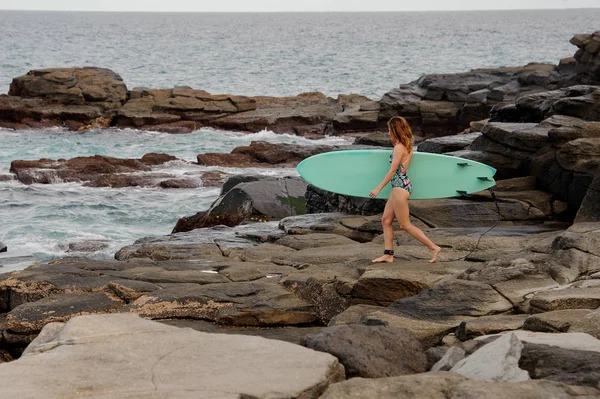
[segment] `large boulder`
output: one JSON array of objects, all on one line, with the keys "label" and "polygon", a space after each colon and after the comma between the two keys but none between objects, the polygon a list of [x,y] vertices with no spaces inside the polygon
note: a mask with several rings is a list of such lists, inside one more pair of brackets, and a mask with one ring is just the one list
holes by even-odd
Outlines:
[{"label": "large boulder", "polygon": [[[344,369],[333,356],[281,341],[241,335],[215,334],[204,333],[185,328],[179,328],[144,320],[134,315],[78,316],[65,324],[48,326],[52,331],[44,334],[28,348],[27,354],[15,362],[0,364],[3,395],[27,398],[42,397],[51,399],[69,397],[75,392],[85,392],[88,396],[108,398],[122,397],[135,398],[183,398],[192,396],[225,399],[244,397],[262,398],[272,396],[275,391],[278,396],[290,398],[318,397],[332,383],[344,380]],[[64,371],[57,375],[57,367]]]},{"label": "large boulder", "polygon": [[238,184],[213,203],[206,213],[210,216],[239,215],[245,218],[279,219],[289,216],[306,214],[306,202],[304,195],[308,183],[298,177],[271,178],[267,177],[261,180]]},{"label": "large boulder", "polygon": [[579,76],[582,83],[600,85],[600,31],[593,32],[595,33],[585,35],[583,34],[575,35],[570,42],[579,48],[574,57],[576,61],[576,67],[575,69]]},{"label": "large boulder", "polygon": [[65,126],[74,130],[79,130],[97,127],[109,127],[117,110],[125,103],[127,96],[127,89],[121,77],[109,69],[90,67],[82,68],[61,68],[33,70],[22,76],[13,79],[8,95],[0,95],[0,127],[19,128],[32,127],[37,128],[53,126]]},{"label": "large boulder", "polygon": [[7,252],[7,247],[4,243],[0,242],[0,253],[3,252]]},{"label": "large boulder", "polygon": [[322,352],[328,352],[338,358],[345,369],[347,378],[355,377],[378,378],[409,374],[417,374],[425,371],[426,365],[426,357],[420,344],[409,331],[405,329],[376,326],[353,325],[351,326],[336,326],[327,328],[317,333],[305,336],[300,344]]}]

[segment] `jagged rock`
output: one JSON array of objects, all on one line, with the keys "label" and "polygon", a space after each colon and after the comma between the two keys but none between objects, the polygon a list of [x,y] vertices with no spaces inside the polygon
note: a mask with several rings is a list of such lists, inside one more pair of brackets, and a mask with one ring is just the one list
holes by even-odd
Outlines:
[{"label": "jagged rock", "polygon": [[402,115],[409,121],[415,132],[428,137],[455,134],[469,127],[469,123],[487,118],[493,105],[500,102],[508,102],[526,94],[555,89],[567,85],[573,84],[570,77],[560,75],[555,65],[541,64],[530,64],[524,67],[487,69],[477,69],[470,72],[455,74],[437,74],[424,76],[416,81],[403,85],[385,94],[380,101],[380,121],[384,121],[395,115]]},{"label": "jagged rock", "polygon": [[[0,380],[5,387],[4,393],[11,396],[30,397],[63,398],[79,391],[97,397],[163,398],[167,396],[182,398],[192,395],[205,395],[217,399],[227,399],[235,397],[267,397],[274,392],[290,398],[318,397],[330,384],[344,379],[344,369],[333,356],[311,350],[286,342],[241,335],[209,334],[187,329],[183,329],[145,320],[133,315],[110,315],[77,317],[64,324],[59,332],[35,343],[26,355],[14,362],[1,364]],[[195,366],[204,378],[191,377],[188,371]],[[58,376],[54,371],[59,367],[65,374]]]},{"label": "jagged rock", "polygon": [[597,31],[590,35],[576,35],[571,39],[571,43],[577,46],[580,50],[575,55],[576,65],[575,70],[580,77],[580,81],[585,84],[600,84],[600,31]]},{"label": "jagged rock", "polygon": [[347,378],[355,377],[378,378],[409,374],[414,374],[424,372],[426,367],[426,357],[420,344],[408,330],[404,329],[376,326],[353,325],[329,327],[315,334],[311,334],[304,337],[300,344],[312,349],[329,353],[338,358],[345,369]]},{"label": "jagged rock", "polygon": [[482,347],[468,357],[458,362],[450,371],[478,380],[519,382],[530,380],[528,372],[519,368],[519,362],[523,345],[514,334],[508,333],[496,340]]},{"label": "jagged rock", "polygon": [[593,121],[600,120],[600,101],[597,100],[600,95],[600,89],[596,86],[590,86],[580,85],[523,96],[516,100],[516,104],[500,104],[492,109],[490,121],[497,122],[533,122],[538,123],[547,118],[553,115],[565,115],[580,118],[584,120]]},{"label": "jagged rock", "polygon": [[466,354],[464,350],[458,347],[450,347],[445,353],[442,358],[431,367],[431,372],[444,371],[448,371],[452,369],[458,362],[465,358]]}]

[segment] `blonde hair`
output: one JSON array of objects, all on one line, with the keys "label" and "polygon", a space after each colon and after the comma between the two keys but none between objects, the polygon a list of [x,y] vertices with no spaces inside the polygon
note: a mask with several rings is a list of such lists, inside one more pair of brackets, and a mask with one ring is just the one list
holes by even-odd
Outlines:
[{"label": "blonde hair", "polygon": [[393,116],[387,123],[389,133],[393,145],[400,143],[405,146],[408,152],[411,153],[413,149],[413,134],[411,129],[409,125],[406,120],[402,117],[398,116]]}]

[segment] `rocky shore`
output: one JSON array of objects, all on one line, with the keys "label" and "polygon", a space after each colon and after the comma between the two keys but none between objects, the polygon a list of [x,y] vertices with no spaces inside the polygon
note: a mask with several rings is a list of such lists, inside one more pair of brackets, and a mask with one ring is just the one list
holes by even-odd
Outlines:
[{"label": "rocky shore", "polygon": [[[463,198],[411,202],[411,219],[444,249],[439,263],[429,264],[426,249],[396,227],[396,256],[394,264],[371,264],[382,251],[381,201],[339,196],[309,186],[297,177],[278,178],[243,175],[190,176],[194,183],[222,185],[221,195],[208,210],[180,220],[170,236],[140,239],[116,252],[114,260],[67,258],[0,275],[0,377],[6,396],[61,398],[73,393],[98,397],[324,398],[385,397],[446,398],[600,398],[600,103],[600,33],[575,36],[571,41],[581,50],[555,67],[541,64],[449,75],[430,75],[388,93],[378,102],[358,96],[340,96],[336,101],[315,93],[284,99],[218,96],[184,87],[170,90],[128,89],[112,71],[85,68],[35,71],[14,81],[8,96],[0,96],[0,125],[15,128],[65,125],[72,129],[114,125],[179,132],[206,126],[253,131],[264,129],[306,135],[377,131],[392,113],[407,116],[420,137],[418,150],[455,155],[484,162],[499,169],[494,194],[483,192]],[[14,161],[10,171],[24,184],[77,180],[93,186],[149,185],[168,189],[187,185],[152,169],[166,162],[182,162],[165,154],[150,154],[138,160],[94,157],[65,160]],[[291,167],[308,155],[346,147],[297,147],[256,142],[227,154],[197,154],[198,165],[227,166]],[[386,144],[376,133],[361,138],[362,145]],[[144,181],[130,180],[139,171],[148,173]]]}]

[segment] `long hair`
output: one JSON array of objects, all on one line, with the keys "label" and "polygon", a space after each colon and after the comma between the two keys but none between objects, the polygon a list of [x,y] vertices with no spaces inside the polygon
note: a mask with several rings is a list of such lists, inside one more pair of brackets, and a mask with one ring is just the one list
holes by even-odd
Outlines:
[{"label": "long hair", "polygon": [[402,117],[398,116],[393,116],[387,123],[388,128],[392,144],[394,145],[398,143],[402,143],[410,154],[413,149],[413,134],[411,129],[409,125],[406,120]]}]

